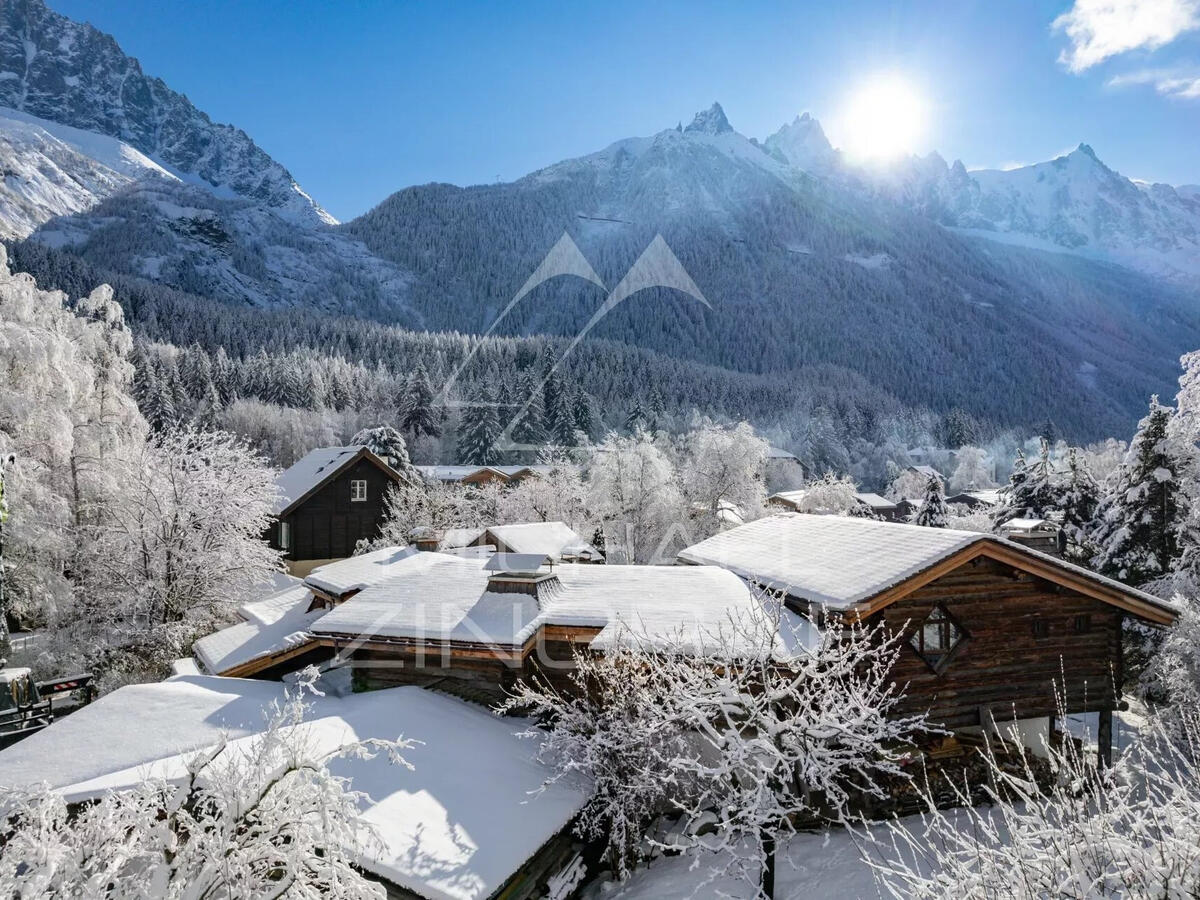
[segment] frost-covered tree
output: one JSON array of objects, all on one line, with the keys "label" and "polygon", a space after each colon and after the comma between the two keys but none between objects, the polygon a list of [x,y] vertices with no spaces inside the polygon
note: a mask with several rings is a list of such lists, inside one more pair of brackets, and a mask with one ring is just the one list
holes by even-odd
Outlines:
[{"label": "frost-covered tree", "polygon": [[918,471],[905,469],[898,472],[889,484],[886,493],[887,498],[896,501],[906,499],[915,502],[923,498],[927,487],[928,475]]},{"label": "frost-covered tree", "polygon": [[489,391],[483,395],[481,400],[465,407],[460,424],[457,443],[458,463],[470,465],[484,465],[494,462],[494,446],[504,430],[498,415],[494,395]]},{"label": "frost-covered tree", "polygon": [[81,529],[102,522],[110,506],[138,483],[124,477],[126,461],[144,442],[147,426],[131,396],[134,372],[129,360],[133,341],[110,288],[101,286],[71,305],[64,293],[40,290],[29,276],[9,274],[4,247],[0,247],[0,432],[0,458],[14,458],[6,472],[5,487],[9,518],[5,526],[6,598],[9,613],[26,625],[44,625],[73,603],[76,557],[82,542]]},{"label": "frost-covered tree", "polygon": [[963,446],[958,451],[955,467],[949,482],[949,490],[956,493],[966,491],[993,488],[995,484],[992,477],[992,468],[986,452],[979,447]]},{"label": "frost-covered tree", "polygon": [[1142,419],[1121,467],[1114,476],[1101,506],[1094,538],[1097,548],[1094,564],[1100,571],[1136,586],[1163,579],[1171,573],[1185,546],[1197,543],[1191,533],[1190,507],[1193,500],[1187,493],[1187,474],[1196,465],[1192,447],[1172,436],[1171,424],[1173,411],[1152,397],[1147,417]]},{"label": "frost-covered tree", "polygon": [[433,391],[428,374],[423,366],[418,365],[409,377],[404,395],[400,400],[400,429],[416,438],[423,436],[438,437],[441,433],[441,428],[436,411],[433,406]]},{"label": "frost-covered tree", "polygon": [[680,439],[680,470],[684,497],[697,515],[698,539],[715,534],[721,527],[720,515],[723,504],[733,504],[745,520],[760,517],[767,497],[763,478],[769,446],[766,441],[757,436],[749,424],[744,422],[732,427],[719,426],[707,421],[703,421]]},{"label": "frost-covered tree", "polygon": [[1092,542],[1092,534],[1096,526],[1096,518],[1101,496],[1101,489],[1089,470],[1085,457],[1080,453],[1079,448],[1071,447],[1068,451],[1065,467],[1056,483],[1057,491],[1056,506],[1061,518],[1061,527],[1067,542],[1067,555],[1081,561],[1090,560],[1095,551]]},{"label": "frost-covered tree", "polygon": [[392,426],[377,426],[358,431],[350,440],[350,444],[365,446],[408,480],[415,480],[419,477],[410,460],[406,443],[402,435]]},{"label": "frost-covered tree", "polygon": [[825,475],[811,481],[803,488],[804,492],[797,505],[798,512],[822,514],[849,514],[861,505],[857,499],[857,487],[849,476],[838,476],[828,471]]},{"label": "frost-covered tree", "polygon": [[328,766],[340,759],[366,760],[383,754],[395,764],[410,768],[401,755],[411,741],[355,741],[331,751],[304,731],[305,705],[295,696],[273,709],[266,732],[253,738],[226,742],[189,756],[183,776],[174,782],[154,777],[131,789],[106,793],[74,810],[56,793],[46,788],[31,792],[7,790],[0,794],[0,810],[6,822],[6,840],[0,847],[0,893],[8,897],[69,898],[94,895],[123,900],[146,897],[211,898],[384,898],[384,886],[365,877],[357,863],[381,839],[360,817],[358,804],[365,798],[346,777],[333,774]]},{"label": "frost-covered tree", "polygon": [[797,818],[828,813],[835,819],[846,816],[854,778],[856,789],[881,797],[880,776],[903,776],[896,746],[924,726],[922,718],[894,714],[900,691],[889,675],[897,653],[897,641],[877,631],[831,627],[818,647],[781,659],[779,646],[782,609],[781,598],[762,595],[761,615],[732,618],[726,627],[704,637],[705,651],[685,643],[648,646],[623,632],[603,657],[578,654],[575,690],[561,692],[544,679],[525,682],[505,708],[535,712],[551,729],[541,753],[555,769],[553,780],[580,775],[596,784],[591,807],[583,820],[586,835],[605,835],[617,873],[630,869],[646,822],[667,810],[684,818],[669,848],[710,855],[721,861],[711,875],[737,878],[746,886],[744,896],[774,897],[775,848],[794,833]]},{"label": "frost-covered tree", "polygon": [[950,513],[943,491],[940,479],[929,477],[922,502],[912,520],[914,524],[929,527],[943,528],[947,527]]},{"label": "frost-covered tree", "polygon": [[589,469],[589,506],[604,525],[606,546],[614,551],[609,558],[610,562],[647,563],[674,557],[667,544],[676,537],[683,538],[684,504],[677,473],[670,459],[646,432],[627,437],[610,434],[594,451]]},{"label": "frost-covered tree", "polygon": [[587,494],[588,489],[583,479],[581,469],[561,450],[545,449],[538,462],[549,469],[536,476],[524,478],[506,490],[498,499],[497,524],[545,521],[562,521],[571,525],[583,535],[591,531]]},{"label": "frost-covered tree", "polygon": [[513,427],[511,434],[514,442],[534,447],[541,447],[549,441],[545,423],[544,395],[541,384],[532,371],[528,371],[521,376],[517,408],[518,412],[524,406],[524,411]]},{"label": "frost-covered tree", "polygon": [[440,481],[424,481],[419,479],[411,482],[403,482],[391,486],[385,495],[384,519],[377,537],[360,543],[355,552],[363,552],[390,546],[405,546],[419,533],[437,534],[449,528],[477,527],[482,523],[480,508],[474,497],[458,485],[446,484]]},{"label": "frost-covered tree", "polygon": [[1024,767],[1001,763],[991,748],[984,755],[986,777],[980,782],[992,802],[975,807],[963,786],[950,785],[961,808],[947,809],[945,799],[926,796],[928,811],[918,822],[897,820],[889,824],[890,846],[874,846],[868,858],[888,896],[921,900],[948,898],[1023,900],[1050,897],[1083,900],[1105,897],[1180,898],[1200,895],[1200,712],[1193,706],[1172,712],[1182,721],[1153,720],[1109,770],[1101,767],[1070,740],[1045,748],[1055,779],[1046,789],[1028,758]]},{"label": "frost-covered tree", "polygon": [[1051,456],[1049,443],[1042,439],[1038,456],[1034,463],[1028,463],[1023,451],[1019,447],[1008,485],[1000,491],[1000,502],[992,511],[993,525],[998,528],[1010,520],[1018,518],[1041,519],[1048,517],[1057,510],[1059,492],[1058,473]]},{"label": "frost-covered tree", "polygon": [[80,531],[76,597],[70,608],[59,613],[54,641],[65,655],[77,654],[80,662],[106,670],[107,684],[154,675],[173,658],[187,651],[196,636],[208,632],[282,567],[280,555],[262,539],[270,523],[276,491],[273,472],[257,452],[230,434],[180,429],[146,443],[137,455],[110,463],[127,490],[123,496],[110,502],[103,515]]}]

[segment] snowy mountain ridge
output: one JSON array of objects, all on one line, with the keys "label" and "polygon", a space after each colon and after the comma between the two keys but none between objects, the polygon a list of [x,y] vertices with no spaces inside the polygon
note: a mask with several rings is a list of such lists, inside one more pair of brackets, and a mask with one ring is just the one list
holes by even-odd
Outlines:
[{"label": "snowy mountain ridge", "polygon": [[144,74],[138,61],[123,52],[113,37],[50,10],[41,0],[0,0],[0,105],[45,120],[115,138],[177,173],[188,173],[220,194],[234,194],[260,203],[300,226],[336,225],[336,221],[301,189],[289,172],[236,127],[214,123],[184,96],[170,89],[161,80]]}]

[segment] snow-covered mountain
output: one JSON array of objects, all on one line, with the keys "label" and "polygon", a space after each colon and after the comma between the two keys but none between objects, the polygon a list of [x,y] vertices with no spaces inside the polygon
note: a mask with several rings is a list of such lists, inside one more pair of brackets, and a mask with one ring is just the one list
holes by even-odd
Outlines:
[{"label": "snow-covered mountain", "polygon": [[[40,0],[0,0],[0,106],[59,124],[117,139],[179,175],[191,175],[220,194],[233,195],[256,201],[296,224],[311,226],[332,224],[336,221],[299,187],[287,170],[257,146],[241,129],[216,123],[157,78],[144,75],[137,60],[126,55],[111,36],[52,11]],[[45,186],[28,186],[28,196],[52,192],[52,181]],[[81,167],[82,177],[99,186],[86,164]]]},{"label": "snow-covered mountain", "polygon": [[158,177],[175,181],[179,178],[131,146],[117,139],[65,126],[12,110],[0,108],[0,238],[23,238],[53,217],[87,211],[108,197],[139,180]]},{"label": "snow-covered mountain", "polygon": [[1002,241],[1067,252],[1113,262],[1150,274],[1192,284],[1200,284],[1200,192],[1195,188],[1136,182],[1108,168],[1089,145],[1081,144],[1074,151],[1049,161],[1012,169],[967,171],[960,161],[948,166],[938,154],[904,160],[882,171],[858,170],[857,175],[862,181],[942,223]]}]

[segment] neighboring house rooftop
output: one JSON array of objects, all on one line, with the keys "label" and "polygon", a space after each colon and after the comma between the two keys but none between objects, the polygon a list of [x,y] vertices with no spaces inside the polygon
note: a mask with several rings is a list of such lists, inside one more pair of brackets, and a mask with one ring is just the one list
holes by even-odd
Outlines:
[{"label": "neighboring house rooftop", "polygon": [[515,553],[540,553],[555,559],[602,559],[598,550],[564,522],[552,521],[492,526],[484,532],[486,542]]},{"label": "neighboring house rooftop", "polygon": [[[517,736],[529,726],[524,720],[504,718],[451,697],[412,686],[342,696],[314,696],[303,729],[319,750],[331,752],[354,740],[410,738],[419,742],[401,753],[413,768],[392,764],[384,753],[372,759],[336,759],[329,765],[334,774],[351,779],[354,789],[365,794],[358,807],[362,822],[377,831],[379,845],[368,845],[360,862],[365,870],[419,896],[449,900],[482,900],[495,894],[547,842],[568,824],[586,801],[586,791],[562,782],[546,785],[550,772],[536,761],[536,743]],[[264,730],[265,708],[284,697],[282,684],[198,675],[120,688],[0,753],[5,785],[24,787],[45,783],[74,803],[140,784],[147,776],[183,779],[188,755],[228,739],[237,747]]]},{"label": "neighboring house rooftop", "polygon": [[283,515],[303,501],[306,497],[339,472],[361,458],[367,458],[395,480],[400,480],[401,476],[365,446],[352,445],[343,447],[315,448],[276,477],[277,495],[272,511],[277,516]]},{"label": "neighboring house rooftop", "polygon": [[798,457],[794,454],[786,450],[769,445],[767,453],[767,459],[789,459],[798,461]]},{"label": "neighboring house rooftop", "polygon": [[940,482],[944,480],[944,476],[932,466],[924,464],[910,465],[907,470],[924,476],[934,478]]},{"label": "neighboring house rooftop", "polygon": [[845,517],[787,513],[767,517],[719,534],[680,552],[679,560],[693,564],[721,566],[738,575],[807,602],[834,610],[868,613],[939,576],[943,564],[957,565],[979,555],[991,556],[1123,608],[1152,621],[1164,623],[1174,620],[1175,608],[1171,604],[1083,568],[988,534]]}]

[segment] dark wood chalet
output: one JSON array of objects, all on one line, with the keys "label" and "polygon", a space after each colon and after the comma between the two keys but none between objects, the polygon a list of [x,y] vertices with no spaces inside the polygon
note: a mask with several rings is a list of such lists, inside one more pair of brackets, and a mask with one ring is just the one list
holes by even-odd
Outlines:
[{"label": "dark wood chalet", "polygon": [[317,565],[351,556],[359,540],[376,536],[384,517],[384,500],[387,489],[403,477],[365,446],[317,448],[282,473],[277,480],[279,491],[274,521],[267,537],[273,548],[284,551],[291,571],[296,574],[305,574]]},{"label": "dark wood chalet", "polygon": [[1015,542],[989,535],[841,517],[786,514],[768,517],[714,537],[682,552],[681,562],[718,565],[785,593],[788,606],[811,617],[838,616],[848,621],[881,622],[902,636],[903,648],[893,677],[906,686],[904,708],[928,713],[932,721],[952,729],[1018,725],[1024,735],[1046,734],[1060,713],[1098,712],[1101,748],[1111,734],[1111,713],[1120,706],[1123,683],[1122,623],[1130,618],[1161,627],[1174,621],[1176,609],[1157,598]]}]

